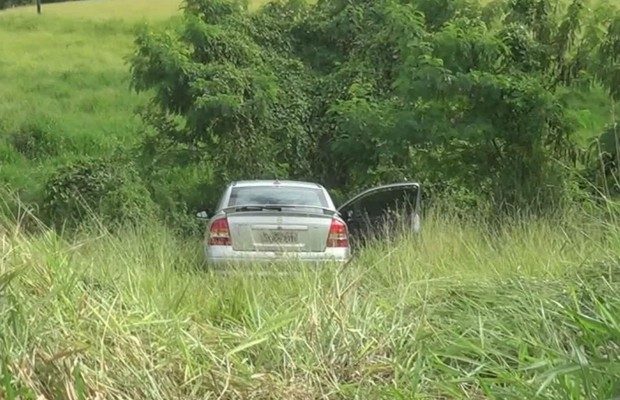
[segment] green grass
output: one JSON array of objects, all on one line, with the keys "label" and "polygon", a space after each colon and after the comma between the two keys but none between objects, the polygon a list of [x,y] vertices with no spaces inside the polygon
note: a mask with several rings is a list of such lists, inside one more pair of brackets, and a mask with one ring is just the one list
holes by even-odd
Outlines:
[{"label": "green grass", "polygon": [[[88,0],[77,2],[44,4],[42,16],[37,16],[33,6],[0,11],[0,117],[0,184],[5,183],[14,188],[19,188],[29,196],[37,196],[37,187],[51,168],[77,155],[91,155],[98,156],[125,149],[136,141],[144,127],[135,111],[147,101],[148,94],[139,95],[130,90],[130,75],[127,57],[132,53],[135,27],[145,21],[157,28],[179,14],[180,0]],[[55,145],[50,154],[41,154],[39,158],[19,150],[10,144],[14,136],[31,137],[33,131],[43,132]],[[254,0],[251,7],[256,7],[262,2]]]},{"label": "green grass", "polygon": [[115,0],[60,3],[45,5],[45,15],[36,16],[29,7],[0,12],[0,72],[4,82],[0,90],[0,117],[4,131],[15,131],[29,121],[37,121],[43,117],[56,123],[55,131],[70,138],[92,137],[104,145],[115,147],[117,141],[131,141],[140,125],[134,114],[135,109],[144,99],[129,90],[129,70],[126,59],[132,51],[135,24],[142,19],[152,23],[174,15],[179,6],[177,0],[139,1],[124,2]]},{"label": "green grass", "polygon": [[[107,2],[61,3],[44,6],[44,15],[38,16],[28,7],[0,12],[0,74],[3,78],[0,93],[0,181],[30,193],[42,182],[47,171],[76,155],[101,155],[125,148],[135,142],[142,127],[141,121],[135,114],[136,109],[145,102],[145,97],[130,91],[130,77],[126,58],[131,52],[137,16],[145,13],[134,13],[135,7],[119,7],[123,2],[111,0]],[[18,136],[31,137],[34,130],[42,133],[57,146],[49,153],[38,157],[10,146],[12,138]],[[172,14],[177,6],[175,0],[153,2],[151,21],[160,21],[166,9]],[[104,5],[114,4],[118,9],[108,17],[103,15]],[[126,19],[120,19],[119,10],[127,10]],[[140,4],[146,9],[147,1],[131,3]],[[93,6],[91,13],[86,6]]]},{"label": "green grass", "polygon": [[516,219],[499,227],[447,217],[428,217],[422,237],[401,239],[366,249],[350,265],[313,268],[291,265],[278,268],[288,274],[252,274],[256,266],[223,274],[204,270],[196,240],[182,241],[158,226],[146,226],[112,234],[100,230],[70,240],[48,231],[30,235],[20,232],[14,223],[5,223],[0,231],[0,355],[0,398],[7,398],[116,398],[185,399],[222,398],[313,399],[317,398],[462,399],[609,399],[619,394],[620,368],[620,284],[620,232],[618,220],[578,213],[546,219]]},{"label": "green grass", "polygon": [[[125,21],[138,21],[145,20],[149,21],[164,20],[179,12],[181,0],[85,0],[76,2],[62,2],[58,3],[44,4],[42,9],[44,17],[56,19],[61,18],[66,18],[76,20],[86,20],[90,21],[97,20],[108,20],[113,19]],[[6,11],[6,14],[11,15],[30,16],[37,13],[34,5],[14,8]]]}]

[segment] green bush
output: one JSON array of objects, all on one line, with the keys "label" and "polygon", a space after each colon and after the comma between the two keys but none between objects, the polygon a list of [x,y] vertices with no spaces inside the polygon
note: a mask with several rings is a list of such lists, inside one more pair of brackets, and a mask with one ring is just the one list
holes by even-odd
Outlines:
[{"label": "green bush", "polygon": [[51,119],[44,118],[42,119],[37,119],[32,122],[28,122],[18,128],[16,132],[9,134],[9,141],[15,150],[28,159],[40,159],[49,156],[56,156],[62,153],[67,144],[67,138],[59,133],[55,121]]},{"label": "green bush", "polygon": [[579,93],[588,81],[610,90],[615,86],[599,78],[603,67],[614,63],[618,38],[612,10],[596,7],[590,15],[583,14],[580,0],[554,11],[549,0],[500,2],[502,6],[443,0],[319,1],[314,7],[292,0],[269,5],[256,12],[249,12],[237,1],[188,0],[183,24],[162,32],[144,28],[138,35],[131,63],[134,88],[152,96],[143,120],[154,133],[144,142],[143,155],[156,167],[149,179],[165,175],[155,170],[206,163],[212,166],[213,186],[238,178],[283,177],[316,180],[345,194],[363,187],[409,178],[448,187],[448,198],[457,193],[467,205],[491,201],[499,208],[553,208],[567,199],[570,175],[565,172],[579,131],[564,100],[566,93]]},{"label": "green bush", "polygon": [[203,163],[198,165],[172,166],[168,168],[160,168],[150,173],[149,178],[148,188],[154,201],[160,207],[163,220],[176,231],[185,234],[199,233],[202,229],[202,224],[195,217],[195,212],[206,210],[211,215],[215,210],[211,207],[218,202],[222,189],[214,187],[212,169],[208,163]]},{"label": "green bush", "polygon": [[47,181],[44,188],[43,213],[46,222],[55,227],[73,227],[91,219],[95,218],[109,225],[132,223],[137,222],[155,213],[155,208],[148,191],[133,166],[118,159],[91,159],[81,160],[59,168]]},{"label": "green bush", "polygon": [[620,157],[620,128],[616,122],[614,124],[607,127],[605,131],[598,139],[600,155],[603,161],[603,167],[610,181],[616,186],[616,190],[620,192],[620,181],[619,169],[620,167],[619,163]]}]

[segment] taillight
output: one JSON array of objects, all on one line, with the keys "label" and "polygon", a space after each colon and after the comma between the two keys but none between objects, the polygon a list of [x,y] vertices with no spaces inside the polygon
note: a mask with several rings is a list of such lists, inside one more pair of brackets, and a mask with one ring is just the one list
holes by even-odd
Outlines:
[{"label": "taillight", "polygon": [[226,217],[224,217],[213,221],[210,228],[209,235],[208,244],[211,245],[230,246],[232,242],[231,243],[230,232],[228,222]]},{"label": "taillight", "polygon": [[327,247],[349,247],[348,230],[346,224],[342,221],[337,219],[333,219],[331,224],[327,241]]}]

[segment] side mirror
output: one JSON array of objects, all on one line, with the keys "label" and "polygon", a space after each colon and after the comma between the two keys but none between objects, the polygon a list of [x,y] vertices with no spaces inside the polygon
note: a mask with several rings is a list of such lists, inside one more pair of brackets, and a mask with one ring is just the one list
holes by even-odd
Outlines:
[{"label": "side mirror", "polygon": [[202,211],[198,213],[197,212],[196,217],[199,219],[203,220],[207,220],[209,217],[208,218],[208,213],[206,211]]}]

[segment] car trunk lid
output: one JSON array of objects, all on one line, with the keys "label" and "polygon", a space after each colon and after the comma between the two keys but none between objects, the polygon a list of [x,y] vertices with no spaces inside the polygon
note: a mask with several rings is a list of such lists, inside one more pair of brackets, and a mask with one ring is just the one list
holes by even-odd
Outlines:
[{"label": "car trunk lid", "polygon": [[239,251],[264,251],[287,252],[321,252],[325,250],[332,217],[323,212],[307,213],[302,213],[291,211],[280,211],[264,210],[259,211],[231,212],[227,213],[233,249]]}]

